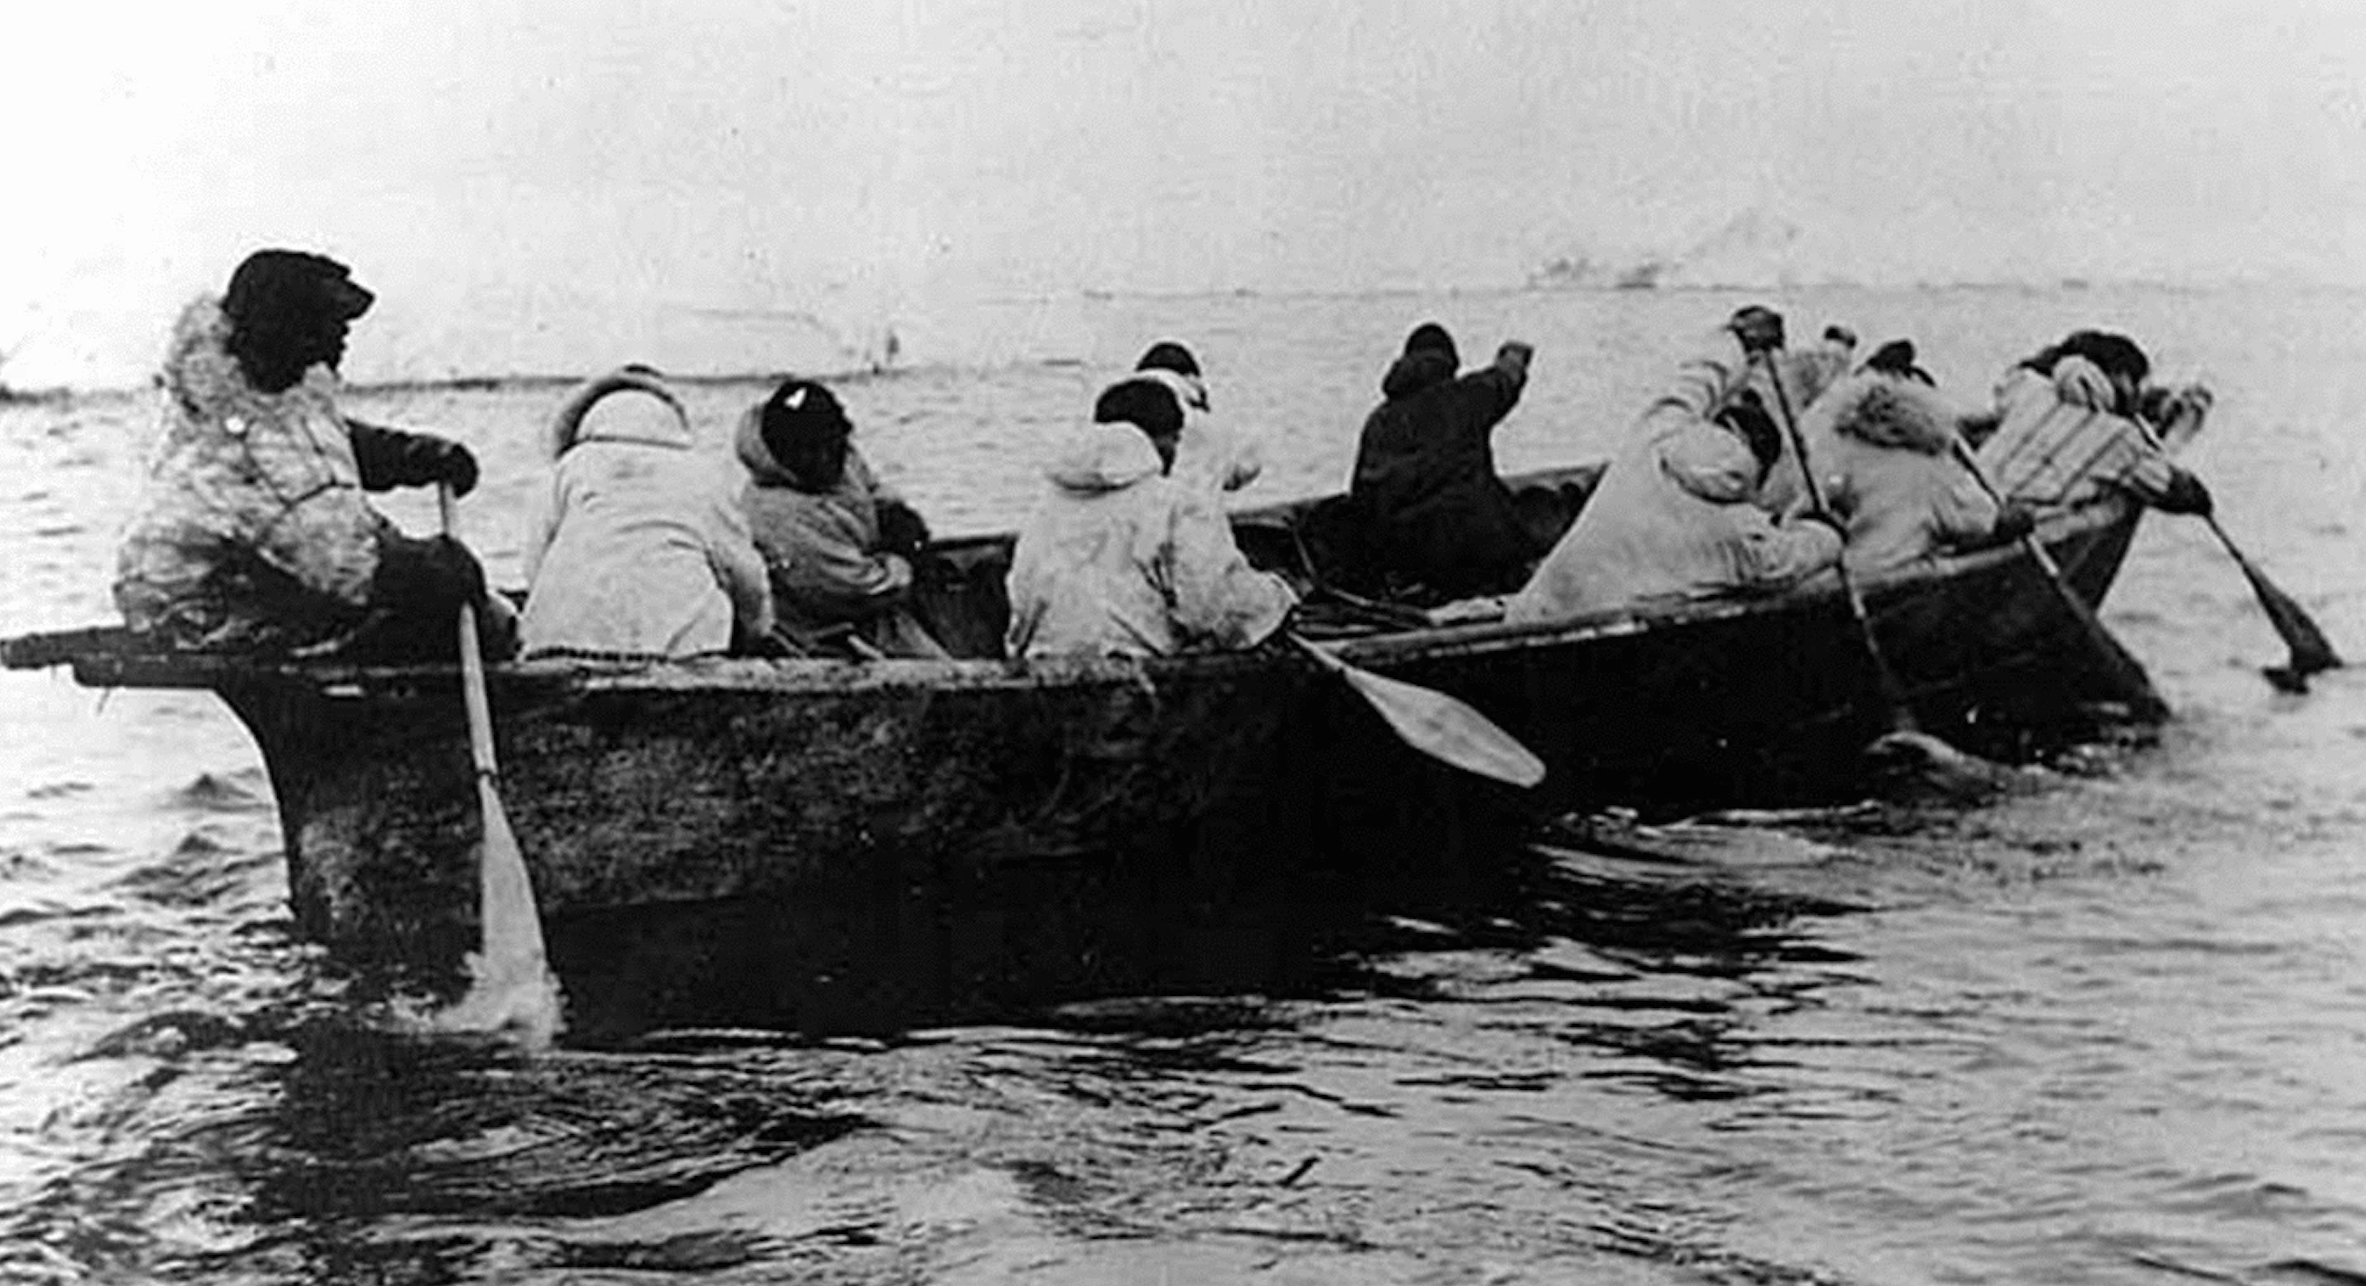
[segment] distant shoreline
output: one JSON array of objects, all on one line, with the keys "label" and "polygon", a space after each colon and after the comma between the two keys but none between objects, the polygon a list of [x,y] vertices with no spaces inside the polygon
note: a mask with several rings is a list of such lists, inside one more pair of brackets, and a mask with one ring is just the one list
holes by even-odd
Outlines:
[{"label": "distant shoreline", "polygon": [[[1451,286],[1390,286],[1351,290],[1237,288],[1189,291],[1087,289],[1065,294],[997,298],[983,301],[994,306],[1050,305],[1074,298],[1092,302],[1121,301],[1234,299],[1266,301],[1593,295],[1609,298],[1654,295],[1722,296],[1808,292],[1904,294],[2028,294],[2140,292],[2199,296],[2223,292],[2277,291],[2298,294],[2366,294],[2366,283],[2241,280],[2203,282],[2067,277],[2048,282],[1997,280],[1900,284],[1836,281],[1741,284],[1670,282],[1641,286],[1558,280],[1544,275],[1524,283]],[[517,373],[469,374],[347,381],[346,388],[356,394],[554,388],[572,385],[590,374]],[[716,386],[776,381],[794,374],[846,383],[965,368],[964,363],[920,362],[890,366],[856,366],[836,371],[750,371],[667,375],[669,381],[688,386]],[[0,408],[85,399],[100,400],[143,393],[155,386],[153,378],[126,384],[59,384],[23,389],[0,381]],[[1030,357],[996,365],[1073,365],[1073,357]]]}]

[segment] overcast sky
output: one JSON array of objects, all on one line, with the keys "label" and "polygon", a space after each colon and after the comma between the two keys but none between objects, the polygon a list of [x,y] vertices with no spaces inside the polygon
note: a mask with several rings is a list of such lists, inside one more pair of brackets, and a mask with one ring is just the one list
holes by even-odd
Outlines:
[{"label": "overcast sky", "polygon": [[16,381],[137,379],[177,305],[264,243],[335,253],[381,293],[382,348],[432,351],[439,319],[467,314],[476,328],[568,328],[623,309],[811,310],[856,326],[950,301],[1104,290],[1307,289],[1512,284],[1552,257],[1680,249],[1750,209],[1801,229],[1794,256],[1878,280],[2083,276],[2366,282],[2366,4],[2353,0],[1565,0],[1319,4],[1273,0],[764,4],[659,0],[339,2],[315,4],[44,4],[11,19],[12,68],[0,82],[13,172],[0,237],[0,345],[20,344]]}]

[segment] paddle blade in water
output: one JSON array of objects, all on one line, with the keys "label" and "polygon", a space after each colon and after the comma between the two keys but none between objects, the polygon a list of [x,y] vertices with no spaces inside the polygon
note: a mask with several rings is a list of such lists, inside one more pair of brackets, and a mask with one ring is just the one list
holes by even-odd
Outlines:
[{"label": "paddle blade in water", "polygon": [[2272,625],[2292,652],[2286,670],[2302,679],[2313,673],[2340,667],[2343,663],[2317,625],[2301,606],[2271,582],[2249,559],[2238,554],[2237,562]]},{"label": "paddle blade in water", "polygon": [[438,1026],[455,1031],[515,1031],[534,1047],[546,1047],[562,1028],[562,1002],[557,982],[548,970],[541,928],[526,867],[497,792],[480,778],[483,830],[480,885],[481,949],[466,958],[471,977],[470,990],[456,1006],[438,1017]]},{"label": "paddle blade in water", "polygon": [[1470,706],[1449,695],[1339,663],[1338,670],[1406,743],[1437,759],[1476,774],[1524,788],[1535,787],[1545,776],[1546,766],[1533,752]]}]

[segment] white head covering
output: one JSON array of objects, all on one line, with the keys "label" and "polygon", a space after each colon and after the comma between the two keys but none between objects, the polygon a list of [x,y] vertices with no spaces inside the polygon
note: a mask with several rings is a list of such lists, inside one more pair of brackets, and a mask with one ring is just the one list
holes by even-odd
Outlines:
[{"label": "white head covering", "polygon": [[603,395],[582,414],[573,437],[574,442],[594,441],[630,442],[687,448],[694,444],[690,428],[682,410],[653,391],[637,388],[621,388]]}]

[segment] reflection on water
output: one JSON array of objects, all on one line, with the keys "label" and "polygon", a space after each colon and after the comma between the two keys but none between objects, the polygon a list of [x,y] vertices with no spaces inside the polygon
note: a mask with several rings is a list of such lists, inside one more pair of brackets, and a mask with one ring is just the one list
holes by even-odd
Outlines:
[{"label": "reflection on water", "polygon": [[[2343,670],[2300,699],[2269,692],[2255,671],[2281,651],[2207,533],[2148,522],[2106,613],[2181,712],[2155,744],[2093,747],[1982,808],[1854,809],[1740,825],[1567,818],[1514,843],[1372,873],[1344,837],[1223,870],[1063,858],[963,877],[895,870],[815,904],[714,906],[553,927],[552,952],[576,976],[573,1044],[544,1057],[418,1035],[407,980],[345,971],[293,937],[268,790],[243,732],[203,693],[91,693],[53,676],[0,674],[0,1278],[31,1281],[1608,1282],[2334,1283],[2366,1279],[2366,940],[2366,676]],[[2337,295],[1824,291],[1783,301],[1793,313],[1917,337],[1944,386],[1973,391],[2003,362],[2100,313],[2151,339],[2164,370],[2210,369],[2221,421],[2197,448],[2227,524],[2353,653],[2366,636],[2366,463],[2347,434],[2366,414],[2355,300]],[[1513,467],[1570,461],[1649,390],[1649,359],[1735,299],[1624,295],[1107,302],[1095,350],[1129,358],[1151,334],[1195,335],[1226,413],[1269,436],[1262,500],[1336,486],[1380,370],[1410,321],[1439,315],[1477,347],[1504,333],[1539,342],[1538,381],[1501,441]],[[0,632],[99,620],[143,402],[0,408]],[[1002,525],[1034,492],[1028,453],[1087,403],[1093,369],[1017,367],[861,380],[846,392],[872,458],[947,531]],[[514,521],[538,484],[531,444],[553,391],[498,387],[371,394],[366,411],[464,437],[487,463],[469,525],[513,582]],[[713,431],[758,390],[701,384],[692,410]],[[433,525],[430,501],[397,495],[388,509],[416,531]]]}]

